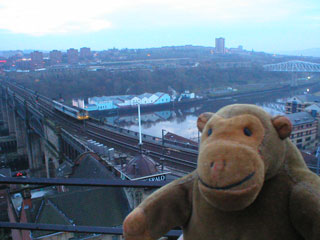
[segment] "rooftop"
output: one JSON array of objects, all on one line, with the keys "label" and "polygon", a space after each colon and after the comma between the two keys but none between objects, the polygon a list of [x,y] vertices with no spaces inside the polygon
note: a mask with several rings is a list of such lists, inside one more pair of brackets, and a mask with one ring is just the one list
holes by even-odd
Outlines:
[{"label": "rooftop", "polygon": [[313,110],[320,111],[320,103],[315,103],[305,108],[306,111],[312,111]]},{"label": "rooftop", "polygon": [[183,137],[173,133],[169,132],[167,132],[164,136],[165,139],[168,140],[172,141],[176,141],[192,145],[197,146],[198,146],[198,143],[189,139]]},{"label": "rooftop", "polygon": [[[51,224],[78,225],[87,226],[109,226],[109,227],[122,225],[123,220],[130,210],[128,202],[123,191],[119,191],[119,189],[111,187],[102,187],[104,188],[85,189],[81,188],[76,191],[61,193],[57,193],[54,195],[41,197],[41,198],[32,199],[32,207],[27,209],[28,222]],[[50,234],[45,231],[33,231],[32,236],[37,237]]]},{"label": "rooftop", "polygon": [[313,123],[315,120],[315,118],[311,116],[308,112],[300,112],[296,113],[288,114],[285,116],[289,118],[289,119],[293,125],[293,126],[298,125],[309,123]]},{"label": "rooftop", "polygon": [[159,97],[165,94],[166,93],[160,92],[156,92],[155,95]]},{"label": "rooftop", "polygon": [[150,98],[153,94],[148,93],[144,93],[138,96],[138,97],[142,99],[142,98],[147,97],[145,98]]},{"label": "rooftop", "polygon": [[[26,209],[29,223],[55,224],[59,224],[77,226],[101,226],[108,227],[121,226],[125,216],[129,213],[130,209],[129,203],[125,194],[123,188],[105,187],[94,187],[65,186],[62,193],[60,188],[56,192],[37,197],[32,194],[32,207]],[[88,152],[79,156],[72,165],[66,161],[58,167],[57,175],[61,178],[76,179],[106,179],[111,180],[116,178],[106,167],[103,160],[96,153]],[[47,235],[55,232],[39,231],[32,231],[32,237],[39,237]]]},{"label": "rooftop", "polygon": [[161,173],[157,168],[157,163],[150,157],[144,154],[139,154],[130,160],[123,170],[124,173],[132,179],[155,175]]},{"label": "rooftop", "polygon": [[317,96],[309,94],[304,94],[306,95],[301,95],[295,96],[290,99],[292,101],[297,101],[302,103],[311,102],[319,102],[320,104],[320,96]]},{"label": "rooftop", "polygon": [[0,171],[0,177],[11,177],[11,169],[9,168],[1,168]]},{"label": "rooftop", "polygon": [[80,155],[77,160],[76,158],[75,164],[72,169],[72,171],[69,175],[69,178],[85,178],[90,179],[88,178],[95,179],[115,179],[114,175],[109,171],[103,163],[103,161],[100,157],[100,156],[95,153],[89,152],[86,153],[82,155]]}]

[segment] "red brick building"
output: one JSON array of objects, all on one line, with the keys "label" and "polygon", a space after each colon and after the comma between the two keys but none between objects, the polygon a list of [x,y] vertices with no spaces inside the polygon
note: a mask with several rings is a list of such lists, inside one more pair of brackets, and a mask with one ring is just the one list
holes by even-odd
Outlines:
[{"label": "red brick building", "polygon": [[316,147],[317,141],[318,123],[316,119],[310,114],[306,112],[298,112],[296,113],[288,114],[286,115],[290,120],[293,126],[293,129],[290,138],[293,143],[300,149],[306,149]]},{"label": "red brick building", "polygon": [[286,103],[285,109],[287,114],[293,113],[300,112],[304,111],[305,108],[315,103],[320,103],[320,97],[318,96],[316,96],[307,94],[305,95],[299,95],[288,99]]},{"label": "red brick building", "polygon": [[91,53],[91,49],[86,47],[84,47],[80,49],[80,59],[82,60],[86,60],[90,59],[92,55]]},{"label": "red brick building", "polygon": [[43,68],[44,64],[43,59],[43,53],[38,51],[35,51],[30,54],[31,58],[31,63],[32,67],[36,69],[37,68]]},{"label": "red brick building", "polygon": [[78,50],[76,49],[71,48],[67,50],[67,56],[69,65],[70,64],[77,64],[79,61],[79,57]]},{"label": "red brick building", "polygon": [[50,63],[51,65],[60,64],[62,61],[62,52],[57,50],[52,50],[54,51],[50,51],[49,55],[50,59]]}]

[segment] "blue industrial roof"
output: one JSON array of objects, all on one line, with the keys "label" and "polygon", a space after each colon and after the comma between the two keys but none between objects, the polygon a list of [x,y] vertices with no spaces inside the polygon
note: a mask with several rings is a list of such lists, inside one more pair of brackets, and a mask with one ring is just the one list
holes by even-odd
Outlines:
[{"label": "blue industrial roof", "polygon": [[298,125],[309,123],[313,123],[315,120],[315,118],[311,116],[308,112],[299,112],[297,113],[287,114],[286,116],[288,117],[293,125],[293,126]]}]

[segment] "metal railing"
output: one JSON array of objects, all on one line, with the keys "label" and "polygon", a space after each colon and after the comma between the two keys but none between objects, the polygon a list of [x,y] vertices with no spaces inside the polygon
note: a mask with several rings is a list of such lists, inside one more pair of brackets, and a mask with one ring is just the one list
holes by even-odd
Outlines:
[{"label": "metal railing", "polygon": [[73,178],[67,179],[61,178],[26,178],[4,177],[0,177],[0,184],[29,184],[36,185],[53,186],[57,185],[72,186],[80,186],[103,187],[129,187],[142,188],[146,187],[153,188],[158,188],[164,186],[171,181],[154,182],[150,181],[140,181],[120,180],[98,179],[91,179]]},{"label": "metal railing", "polygon": [[[103,187],[119,187],[142,188],[158,188],[164,186],[171,181],[154,182],[144,181],[114,180],[102,179],[82,179],[78,178],[68,179],[44,178],[24,178],[4,177],[0,177],[0,185],[13,184],[22,184],[26,185],[29,184],[34,186],[28,186],[23,189],[29,188],[32,189],[37,188],[33,185],[37,185],[39,189],[40,188],[48,186],[80,186]],[[118,227],[85,226],[67,225],[53,224],[31,223],[3,222],[0,222],[0,228],[14,229],[23,230],[41,230],[46,231],[67,232],[100,234],[119,235],[123,234],[122,228]],[[171,230],[164,236],[171,237],[178,237],[182,234],[182,230]]]}]

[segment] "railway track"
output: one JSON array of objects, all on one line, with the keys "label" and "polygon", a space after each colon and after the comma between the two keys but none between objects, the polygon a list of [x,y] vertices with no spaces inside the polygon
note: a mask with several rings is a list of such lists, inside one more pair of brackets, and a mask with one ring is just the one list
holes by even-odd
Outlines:
[{"label": "railway track", "polygon": [[[166,167],[172,168],[174,169],[178,169],[185,172],[186,173],[188,173],[192,171],[196,168],[196,164],[192,162],[185,161],[168,155],[162,155],[162,154],[155,151],[152,151],[148,150],[148,155],[155,159],[159,161],[162,157],[164,159],[164,163]],[[132,153],[139,153],[140,149],[138,145],[134,145],[124,142],[123,139],[115,139],[111,137],[108,137],[99,133],[93,131],[87,130],[86,135],[90,137],[90,138],[99,142],[106,145],[110,145],[111,144],[116,147],[124,148]]]},{"label": "railway track", "polygon": [[[51,100],[44,96],[38,95],[38,100],[31,103],[36,108],[37,108],[49,118],[55,121],[68,131],[75,133],[83,137],[95,140],[103,144],[116,147],[133,153],[137,153],[141,151],[139,146],[137,137],[135,137],[120,133],[107,128],[107,126],[97,126],[94,121],[86,120],[86,126],[84,127],[83,123],[55,111],[51,103]],[[145,141],[143,143],[143,149],[147,151],[150,156],[157,160],[163,159],[165,166],[174,169],[183,173],[187,173],[192,171],[196,168],[197,156],[197,151],[184,151],[180,149],[175,149],[174,146],[163,146],[162,144]],[[18,94],[26,99],[33,99],[35,93],[31,90],[26,89],[16,85],[9,84],[12,89],[13,87]]]},{"label": "railway track", "polygon": [[[196,158],[198,152],[193,150],[191,151],[184,151],[180,149],[176,148],[174,148],[174,146],[166,144],[162,145],[162,141],[143,141],[143,143],[144,149],[152,151],[156,151],[159,153],[163,153],[163,150],[171,152],[171,156],[179,157],[182,159],[192,162],[196,162]],[[108,135],[115,137],[120,136],[122,136],[124,140],[129,141],[130,141],[136,145],[137,145],[139,140],[138,136],[134,137],[130,135],[128,135],[124,133],[120,133],[117,131],[107,129],[88,122],[87,127],[88,129],[92,129],[105,134]]]}]

